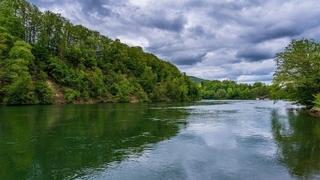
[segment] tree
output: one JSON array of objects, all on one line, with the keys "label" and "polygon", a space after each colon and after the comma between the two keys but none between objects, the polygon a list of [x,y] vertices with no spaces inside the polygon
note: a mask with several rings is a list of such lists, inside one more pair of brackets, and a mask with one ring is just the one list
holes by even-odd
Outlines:
[{"label": "tree", "polygon": [[22,76],[24,77],[20,77],[17,79],[11,84],[6,87],[6,96],[5,100],[4,100],[6,104],[13,105],[29,104],[33,104],[37,101],[34,99],[36,98],[34,92],[34,86],[30,77],[26,76]]},{"label": "tree", "polygon": [[24,28],[23,24],[22,19],[21,17],[17,16],[19,8],[20,8],[22,7],[18,5],[21,4],[18,0],[13,0],[11,1],[7,0],[3,0],[1,1],[0,2],[0,25],[11,33],[11,35],[12,35],[19,38],[24,39]]},{"label": "tree", "polygon": [[13,45],[13,37],[8,33],[6,29],[5,29],[0,26],[0,58],[3,59],[8,56],[8,53],[9,51]]},{"label": "tree", "polygon": [[6,104],[33,104],[36,102],[36,98],[34,94],[34,87],[31,76],[29,72],[29,66],[33,61],[34,57],[31,52],[32,47],[28,44],[22,41],[18,41],[14,43],[14,46],[10,49],[8,58],[4,64],[6,68],[4,70],[5,74],[2,78],[5,82],[3,88],[6,96],[4,100]]},{"label": "tree", "polygon": [[218,99],[225,99],[227,94],[227,92],[223,89],[217,89],[219,90],[215,93],[215,97]]},{"label": "tree", "polygon": [[294,40],[287,46],[283,52],[277,54],[275,61],[276,61],[277,69],[274,78],[273,83],[283,89],[289,89],[290,94],[289,98],[300,103],[311,107],[314,103],[314,95],[320,92],[320,44],[312,40],[302,39],[304,40]]},{"label": "tree", "polygon": [[38,81],[40,82],[36,82],[34,86],[36,86],[35,87],[34,91],[37,98],[39,104],[52,104],[54,101],[53,97],[53,93],[52,89],[48,86],[46,82],[44,82]]},{"label": "tree", "polygon": [[314,103],[316,107],[320,108],[320,94],[319,92],[316,96],[315,94],[315,98]]}]

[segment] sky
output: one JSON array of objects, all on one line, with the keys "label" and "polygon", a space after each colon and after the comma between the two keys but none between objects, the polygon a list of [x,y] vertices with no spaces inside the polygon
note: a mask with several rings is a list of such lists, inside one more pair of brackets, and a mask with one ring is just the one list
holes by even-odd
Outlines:
[{"label": "sky", "polygon": [[181,71],[193,76],[211,80],[215,79],[222,80],[226,79],[249,83],[260,81],[268,83],[272,81],[272,77],[276,67],[274,61],[275,54],[282,51],[292,39],[310,38],[320,40],[320,2],[316,0],[237,0],[28,0],[43,10],[49,10],[60,14],[76,24],[80,24],[94,30],[113,39],[118,39],[132,46],[141,46],[146,52],[150,52],[176,65]]}]

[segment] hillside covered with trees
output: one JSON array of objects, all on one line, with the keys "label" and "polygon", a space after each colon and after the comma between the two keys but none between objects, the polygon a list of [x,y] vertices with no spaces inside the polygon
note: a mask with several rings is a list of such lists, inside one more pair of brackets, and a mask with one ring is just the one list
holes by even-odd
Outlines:
[{"label": "hillside covered with trees", "polygon": [[199,93],[197,86],[193,83],[173,65],[168,62],[161,60],[152,54],[146,53],[139,47],[130,47],[119,40],[112,40],[98,32],[90,30],[80,25],[74,25],[60,15],[48,11],[42,12],[36,7],[23,0],[0,0],[0,104],[41,104],[64,103],[87,103],[110,102],[138,102],[161,101],[187,101],[198,99]]},{"label": "hillside covered with trees", "polygon": [[288,99],[310,107],[316,106],[320,108],[320,43],[312,40],[300,40],[292,41],[285,50],[275,57],[277,69],[271,86],[262,83],[248,84],[239,84],[233,81],[210,81],[188,76],[182,73],[173,65],[158,58],[154,55],[143,51],[141,47],[132,47],[102,35],[98,32],[90,30],[80,25],[74,25],[66,19],[50,11],[42,12],[37,8],[24,0],[0,0],[0,104],[40,104],[73,103],[126,102],[189,101],[195,100],[201,97],[205,99],[254,99],[260,97],[266,97],[278,99]]}]

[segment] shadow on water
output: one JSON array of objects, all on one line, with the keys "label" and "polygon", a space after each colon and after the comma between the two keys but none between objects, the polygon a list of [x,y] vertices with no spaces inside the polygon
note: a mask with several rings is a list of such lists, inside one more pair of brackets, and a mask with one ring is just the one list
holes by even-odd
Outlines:
[{"label": "shadow on water", "polygon": [[120,105],[84,105],[50,106],[10,107],[0,108],[0,179],[59,179],[80,177],[93,170],[102,169],[112,163],[116,163],[130,156],[138,155],[147,148],[152,148],[152,144],[173,137],[178,133],[179,129],[185,127],[186,123],[187,112],[182,109],[153,109],[145,105],[141,105],[119,104]]},{"label": "shadow on water", "polygon": [[301,178],[315,178],[315,176],[319,177],[320,165],[320,123],[319,119],[312,117],[303,111],[299,111],[289,110],[287,115],[281,115],[276,111],[272,111],[272,130],[273,136],[277,144],[278,148],[278,159],[287,167],[290,174],[296,177]]}]

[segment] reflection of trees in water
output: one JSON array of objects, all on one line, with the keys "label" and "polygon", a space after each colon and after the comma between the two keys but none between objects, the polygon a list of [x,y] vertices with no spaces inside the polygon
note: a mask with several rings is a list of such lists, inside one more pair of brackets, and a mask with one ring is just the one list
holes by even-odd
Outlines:
[{"label": "reflection of trees in water", "polygon": [[131,105],[121,104],[118,105],[58,106],[28,107],[8,108],[0,110],[1,119],[0,124],[0,179],[62,179],[76,174],[81,175],[85,174],[87,170],[101,168],[111,162],[121,161],[129,155],[140,153],[145,149],[146,145],[164,140],[176,135],[181,125],[183,126],[185,122],[180,121],[186,118],[187,114],[184,110],[162,109],[152,109],[139,105]]},{"label": "reflection of trees in water", "polygon": [[300,112],[288,111],[288,117],[280,116],[275,110],[272,114],[272,129],[274,138],[278,146],[278,155],[280,160],[289,170],[292,175],[299,177],[309,178],[320,172],[320,120],[309,116],[306,112]]}]

